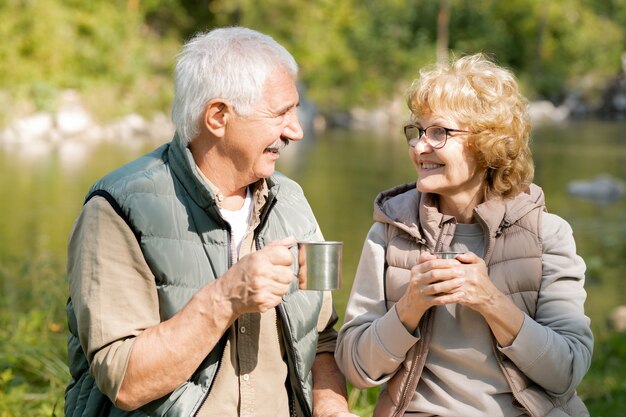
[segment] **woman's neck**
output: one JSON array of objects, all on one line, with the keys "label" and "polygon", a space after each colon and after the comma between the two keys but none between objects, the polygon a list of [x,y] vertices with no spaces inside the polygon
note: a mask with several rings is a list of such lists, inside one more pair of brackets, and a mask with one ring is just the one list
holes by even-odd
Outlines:
[{"label": "woman's neck", "polygon": [[483,202],[482,193],[476,193],[471,196],[458,195],[452,197],[439,195],[439,211],[443,214],[454,216],[457,222],[460,223],[469,224],[474,223],[473,211],[476,206]]}]

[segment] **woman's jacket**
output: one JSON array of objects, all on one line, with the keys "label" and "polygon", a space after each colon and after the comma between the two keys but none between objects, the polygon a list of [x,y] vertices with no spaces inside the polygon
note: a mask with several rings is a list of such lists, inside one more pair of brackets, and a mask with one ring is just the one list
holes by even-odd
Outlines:
[{"label": "woman's jacket", "polygon": [[[567,271],[545,278],[542,269],[543,246],[541,232],[545,209],[543,191],[533,184],[528,191],[508,200],[490,200],[474,208],[474,217],[483,229],[485,242],[484,259],[489,269],[489,276],[499,290],[509,297],[525,315],[524,323],[514,343],[528,347],[521,356],[519,352],[509,355],[492,339],[497,361],[510,387],[514,402],[532,416],[585,416],[589,413],[574,391],[588,369],[592,353],[593,339],[583,307],[586,294],[583,287],[584,276],[569,276]],[[402,358],[389,358],[390,347],[398,341],[399,320],[393,306],[403,294],[410,276],[410,270],[417,262],[421,251],[438,251],[449,246],[454,236],[455,218],[439,213],[433,195],[418,192],[414,183],[400,186],[380,194],[376,199],[373,225],[366,241],[346,311],[344,324],[339,334],[336,356],[338,364],[351,383],[362,388],[384,384],[374,416],[402,415],[414,394],[427,359],[432,321],[432,311],[428,311],[420,322],[417,341]],[[575,247],[569,226],[560,218],[554,216],[569,239],[563,241],[563,253],[575,257]],[[396,334],[390,338],[390,328],[396,329]]]}]

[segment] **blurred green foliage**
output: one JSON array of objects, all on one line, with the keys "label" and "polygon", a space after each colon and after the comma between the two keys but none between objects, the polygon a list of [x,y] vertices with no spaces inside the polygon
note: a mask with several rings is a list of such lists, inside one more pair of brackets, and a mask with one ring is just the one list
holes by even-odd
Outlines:
[{"label": "blurred green foliage", "polygon": [[[103,1],[55,0],[43,1],[29,0],[6,0],[0,4],[0,35],[4,41],[0,45],[0,89],[12,97],[12,101],[34,106],[36,110],[54,109],[58,91],[65,89],[75,89],[81,92],[86,102],[95,114],[105,117],[114,117],[135,111],[144,112],[165,108],[170,103],[169,81],[171,64],[179,43],[175,38],[158,36],[145,22],[145,17],[140,11],[129,8],[126,1]],[[3,108],[4,117],[9,119],[14,108]]]},{"label": "blurred green foliage", "polygon": [[580,394],[581,392],[592,417],[609,417],[621,415],[626,411],[626,380],[624,376],[624,361],[626,357],[626,332],[604,332],[596,335],[593,360],[591,369],[586,375],[578,389]]},{"label": "blurred green foliage", "polygon": [[[63,416],[63,393],[68,380],[67,353],[66,343],[67,335],[63,301],[66,297],[61,264],[48,255],[36,255],[29,259],[12,258],[4,259],[0,265],[0,282],[4,283],[0,306],[0,389],[0,416],[4,417],[39,416]],[[20,285],[7,285],[15,281]]]},{"label": "blurred green foliage", "polygon": [[[379,105],[406,88],[421,66],[435,62],[439,2],[427,0],[246,0],[91,0],[6,0],[0,3],[0,35],[5,41],[0,44],[0,100],[5,120],[14,112],[53,109],[58,91],[69,88],[79,90],[92,110],[101,117],[112,117],[131,112],[167,111],[171,100],[171,69],[179,46],[195,32],[223,25],[245,25],[272,35],[292,52],[300,64],[311,97],[326,113],[356,105],[371,107]],[[449,50],[456,55],[481,51],[495,57],[498,62],[515,70],[524,85],[527,97],[560,101],[571,91],[589,100],[596,100],[609,78],[619,72],[626,38],[626,0],[513,0],[506,2],[494,0],[449,0]]]}]

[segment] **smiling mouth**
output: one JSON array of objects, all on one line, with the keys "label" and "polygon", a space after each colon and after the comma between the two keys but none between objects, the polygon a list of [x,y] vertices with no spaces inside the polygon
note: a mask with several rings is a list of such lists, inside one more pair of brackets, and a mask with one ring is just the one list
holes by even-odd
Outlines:
[{"label": "smiling mouth", "polygon": [[276,141],[271,145],[266,148],[265,147],[265,152],[268,152],[273,153],[279,155],[281,150],[285,148],[289,143],[289,141],[284,139],[280,139]]},{"label": "smiling mouth", "polygon": [[421,166],[421,168],[426,170],[435,169],[445,166],[443,164],[427,163],[422,163]]}]

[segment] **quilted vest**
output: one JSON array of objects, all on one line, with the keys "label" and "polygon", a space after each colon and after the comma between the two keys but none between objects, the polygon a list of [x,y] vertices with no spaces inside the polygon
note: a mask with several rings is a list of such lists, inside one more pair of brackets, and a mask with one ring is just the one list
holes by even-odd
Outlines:
[{"label": "quilted vest", "polygon": [[[542,274],[541,214],[545,209],[542,190],[532,184],[529,194],[523,194],[516,199],[503,201],[491,200],[476,207],[475,216],[484,231],[486,244],[484,258],[489,270],[489,275],[496,287],[511,299],[524,313],[534,318]],[[387,223],[387,243],[385,283],[386,302],[389,309],[400,298],[409,279],[411,266],[416,264],[421,251],[436,251],[448,246],[452,241],[456,224],[454,218],[438,213],[432,195],[418,193],[413,183],[397,187],[388,193],[377,198],[377,212],[374,219]],[[427,357],[432,327],[432,311],[428,310],[419,325],[421,338],[417,344],[410,349],[402,366],[382,391],[374,413],[374,417],[403,415],[417,387]],[[496,341],[493,337],[494,353],[512,391],[516,403],[532,417],[589,416],[586,407],[575,394],[566,398],[553,398],[528,378],[503,354],[496,347]],[[419,213],[412,213],[420,219],[416,227],[407,227],[406,223],[392,220],[399,209],[392,210],[391,218],[384,212],[391,210],[384,204],[390,198],[403,194],[407,207],[419,207]]]},{"label": "quilted vest", "polygon": [[[176,135],[173,141],[138,159],[114,171],[95,183],[90,190],[87,199],[97,195],[105,197],[134,231],[146,261],[155,277],[158,294],[161,320],[165,321],[178,312],[200,288],[224,274],[230,266],[230,237],[229,226],[222,218],[213,195],[199,176],[191,154]],[[89,372],[89,365],[79,343],[76,320],[70,299],[67,304],[68,322],[70,333],[68,347],[71,381],[66,390],[65,412],[67,417],[114,416],[166,416],[183,417],[195,415],[206,398],[218,370],[227,334],[217,345],[190,379],[168,395],[132,412],[125,412],[115,407],[108,398],[99,391]],[[291,391],[294,397],[294,407],[303,415],[312,416],[312,381],[311,368],[315,358],[318,334],[316,328],[323,297],[321,292],[297,290],[297,279],[277,309],[287,353]],[[290,236],[300,240],[315,240],[317,223],[300,187],[294,182],[278,174],[268,179],[269,195],[262,214],[261,222],[255,231],[255,245],[260,248],[270,241]]]}]

